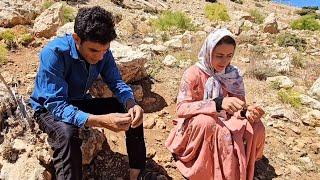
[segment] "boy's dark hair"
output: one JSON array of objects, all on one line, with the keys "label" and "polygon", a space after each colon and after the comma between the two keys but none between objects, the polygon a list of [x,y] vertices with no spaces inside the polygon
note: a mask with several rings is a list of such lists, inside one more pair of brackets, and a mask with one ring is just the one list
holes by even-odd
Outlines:
[{"label": "boy's dark hair", "polygon": [[235,47],[236,46],[236,42],[235,41],[232,37],[228,36],[223,37],[221,40],[220,39],[216,45],[217,46],[223,44],[230,44],[234,46]]},{"label": "boy's dark hair", "polygon": [[98,6],[93,6],[95,7],[87,8],[81,8],[78,13],[75,19],[74,32],[80,37],[81,41],[81,42],[88,41],[99,42],[97,43],[105,44],[112,41],[113,40],[117,37],[114,26],[115,26],[112,14],[104,9]]}]

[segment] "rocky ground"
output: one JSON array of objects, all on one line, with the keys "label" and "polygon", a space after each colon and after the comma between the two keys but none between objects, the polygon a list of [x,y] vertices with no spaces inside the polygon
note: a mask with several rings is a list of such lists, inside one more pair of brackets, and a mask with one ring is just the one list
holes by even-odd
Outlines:
[{"label": "rocky ground", "polygon": [[[148,160],[147,166],[163,173],[170,179],[183,179],[175,166],[172,156],[164,147],[164,143],[172,127],[171,121],[175,116],[175,102],[181,76],[184,70],[196,61],[201,44],[208,32],[217,27],[227,27],[237,35],[238,47],[233,63],[240,67],[244,75],[248,102],[260,104],[267,112],[263,120],[266,127],[265,157],[257,163],[255,179],[320,179],[320,41],[320,32],[292,30],[288,24],[298,16],[294,8],[269,2],[248,0],[241,5],[227,0],[220,0],[227,8],[232,21],[226,22],[210,22],[204,14],[205,1],[169,0],[165,1],[159,0],[140,1],[126,0],[121,1],[95,0],[74,2],[69,1],[69,6],[76,11],[79,7],[99,5],[114,13],[116,18],[119,37],[111,46],[113,52],[124,79],[134,90],[136,98],[146,112],[144,121]],[[33,89],[33,82],[38,66],[38,52],[53,36],[72,31],[72,22],[66,24],[60,16],[64,6],[57,2],[45,11],[40,5],[45,1],[37,0],[19,0],[9,1],[5,0],[0,2],[0,33],[10,28],[16,32],[26,32],[32,34],[33,40],[26,46],[18,44],[9,51],[8,62],[1,64],[0,72],[14,91],[23,96],[26,101]],[[4,85],[0,83],[0,125],[1,129],[0,142],[0,179],[52,179],[51,157],[52,153],[45,134],[40,131],[32,118],[23,119]],[[82,148],[83,152],[83,167],[85,179],[128,179],[128,164],[123,133],[116,133],[103,129],[83,129],[81,135],[84,141]],[[150,21],[158,16],[160,12],[168,8],[185,12],[197,26],[196,31],[176,32],[157,32],[150,25]],[[296,34],[307,42],[302,50],[297,47],[281,47],[276,39],[284,33]],[[102,85],[101,81],[97,81],[91,91],[95,96],[106,97],[111,95],[110,91]],[[262,25],[255,23],[249,13],[249,9],[257,9],[268,17]],[[29,116],[33,113],[28,107]]]}]

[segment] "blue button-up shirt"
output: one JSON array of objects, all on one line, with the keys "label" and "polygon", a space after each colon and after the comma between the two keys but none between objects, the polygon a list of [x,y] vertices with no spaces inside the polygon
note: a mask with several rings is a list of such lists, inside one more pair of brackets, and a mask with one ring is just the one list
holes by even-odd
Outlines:
[{"label": "blue button-up shirt", "polygon": [[83,127],[88,118],[89,114],[80,110],[76,107],[70,104],[70,100],[83,99],[89,98],[87,92],[93,83],[93,81],[98,77],[99,73],[104,81],[122,104],[124,104],[130,99],[134,99],[132,89],[124,83],[115,62],[112,54],[110,50],[106,52],[102,60],[95,64],[90,64],[89,69],[87,71],[85,60],[81,60],[76,47],[75,42],[72,36],[67,34],[67,35],[55,39],[47,44],[42,50],[40,54],[40,66],[35,81],[35,87],[30,99],[31,106],[36,111],[44,108],[53,114],[54,119],[73,124],[79,127]]}]

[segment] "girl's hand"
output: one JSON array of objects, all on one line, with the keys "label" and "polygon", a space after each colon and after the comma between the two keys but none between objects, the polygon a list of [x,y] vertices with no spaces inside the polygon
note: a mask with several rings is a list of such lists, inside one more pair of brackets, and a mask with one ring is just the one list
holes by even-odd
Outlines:
[{"label": "girl's hand", "polygon": [[248,105],[246,116],[249,122],[252,124],[255,122],[260,120],[261,118],[265,113],[264,111],[260,106],[256,105],[250,105],[249,107]]}]

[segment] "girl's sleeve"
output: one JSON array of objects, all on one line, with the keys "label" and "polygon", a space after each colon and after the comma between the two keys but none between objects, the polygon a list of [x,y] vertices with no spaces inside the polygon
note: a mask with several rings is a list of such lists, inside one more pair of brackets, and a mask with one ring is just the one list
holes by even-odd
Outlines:
[{"label": "girl's sleeve", "polygon": [[216,106],[214,101],[212,100],[199,100],[199,96],[197,99],[198,94],[196,93],[199,91],[200,79],[196,72],[192,71],[192,69],[188,69],[184,74],[182,78],[181,82],[177,99],[177,106],[176,110],[178,118],[189,118],[196,115],[201,114],[211,115],[215,115],[216,111]]}]

